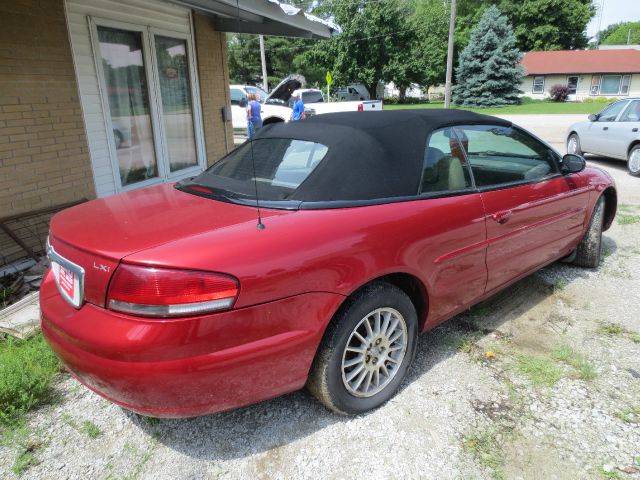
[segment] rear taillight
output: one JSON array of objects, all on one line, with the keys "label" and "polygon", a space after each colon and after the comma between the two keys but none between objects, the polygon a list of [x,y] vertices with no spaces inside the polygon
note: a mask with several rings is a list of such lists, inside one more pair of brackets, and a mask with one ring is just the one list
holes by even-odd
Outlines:
[{"label": "rear taillight", "polygon": [[116,270],[109,289],[107,307],[113,310],[148,317],[175,317],[201,314],[232,308],[239,291],[238,281],[233,277],[209,272],[145,267],[122,264]]},{"label": "rear taillight", "polygon": [[359,111],[363,111],[364,109],[362,102],[360,105],[359,103],[357,110]]}]

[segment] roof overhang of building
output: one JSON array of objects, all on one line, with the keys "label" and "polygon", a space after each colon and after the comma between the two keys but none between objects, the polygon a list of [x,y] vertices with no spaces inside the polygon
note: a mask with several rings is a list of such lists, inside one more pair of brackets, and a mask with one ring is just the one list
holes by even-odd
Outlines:
[{"label": "roof overhang of building", "polygon": [[214,20],[214,27],[217,31],[258,34],[319,39],[342,33],[340,27],[332,22],[311,15],[296,7],[273,0],[172,0],[176,3],[187,6],[199,12],[212,16]]}]

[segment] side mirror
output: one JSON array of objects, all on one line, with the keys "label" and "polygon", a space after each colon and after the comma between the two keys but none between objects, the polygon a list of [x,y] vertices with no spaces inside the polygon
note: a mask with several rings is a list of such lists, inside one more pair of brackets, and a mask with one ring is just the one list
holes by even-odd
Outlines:
[{"label": "side mirror", "polygon": [[578,173],[585,169],[586,165],[585,159],[581,156],[574,154],[567,154],[563,156],[561,166],[561,172],[564,174]]},{"label": "side mirror", "polygon": [[592,122],[594,122],[598,120],[598,115],[594,114],[590,114],[588,117],[588,120]]}]

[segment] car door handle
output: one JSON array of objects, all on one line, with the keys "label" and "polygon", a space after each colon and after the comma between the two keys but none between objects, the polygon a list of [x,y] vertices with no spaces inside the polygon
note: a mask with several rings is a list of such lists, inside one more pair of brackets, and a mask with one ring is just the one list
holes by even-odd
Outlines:
[{"label": "car door handle", "polygon": [[609,127],[603,127],[603,130],[608,130]]},{"label": "car door handle", "polygon": [[632,132],[638,132],[638,128],[632,128]]},{"label": "car door handle", "polygon": [[491,218],[499,224],[503,224],[507,222],[511,216],[513,212],[511,210],[507,210],[505,211],[497,212],[491,215]]}]

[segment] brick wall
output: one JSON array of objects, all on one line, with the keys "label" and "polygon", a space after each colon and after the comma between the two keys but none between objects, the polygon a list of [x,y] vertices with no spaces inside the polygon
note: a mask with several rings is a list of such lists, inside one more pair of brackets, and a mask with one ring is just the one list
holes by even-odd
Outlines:
[{"label": "brick wall", "polygon": [[[225,34],[214,30],[211,18],[194,13],[195,40],[204,128],[204,134],[208,163],[212,164],[234,146],[233,139],[233,130],[231,121],[223,122],[221,110],[225,104],[230,106],[226,38]],[[226,144],[224,130],[225,122],[227,127]]]},{"label": "brick wall", "polygon": [[[0,2],[0,218],[95,195],[93,179],[64,13],[63,0],[14,0]],[[15,253],[6,237],[0,236],[0,263],[13,260],[16,255],[22,256],[20,251]]]}]

